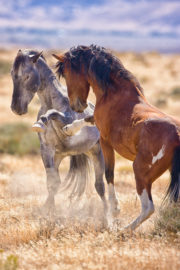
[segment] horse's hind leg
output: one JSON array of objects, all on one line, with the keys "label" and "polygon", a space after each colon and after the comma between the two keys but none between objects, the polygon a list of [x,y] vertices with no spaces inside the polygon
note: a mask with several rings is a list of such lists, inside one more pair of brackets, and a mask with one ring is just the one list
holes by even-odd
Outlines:
[{"label": "horse's hind leg", "polygon": [[104,211],[105,215],[107,211],[107,202],[105,196],[105,188],[103,179],[104,169],[104,160],[102,152],[100,146],[99,141],[92,149],[91,151],[93,163],[94,168],[95,172],[95,186],[96,190],[102,201],[103,203]]},{"label": "horse's hind leg", "polygon": [[44,205],[44,208],[46,212],[53,212],[55,209],[55,200],[54,198],[56,193],[57,193],[59,185],[60,185],[60,178],[58,168],[61,161],[61,160],[58,156],[56,157],[54,152],[52,148],[51,147],[47,147],[43,145],[41,145],[41,153],[43,161],[45,167],[47,180],[47,184],[48,196]]},{"label": "horse's hind leg", "polygon": [[[148,168],[149,165],[146,165],[142,159],[137,155],[136,159],[133,164],[134,172],[135,173],[136,185],[137,192],[141,202],[141,212],[139,216],[131,223],[125,228],[128,229],[133,230],[135,229],[143,222],[147,219],[153,214],[154,210],[154,206],[151,193],[152,179],[152,178],[148,177],[151,175],[150,170]],[[147,173],[148,171],[149,170],[149,173]]]},{"label": "horse's hind leg", "polygon": [[114,151],[112,147],[101,137],[100,141],[104,157],[105,165],[105,176],[107,181],[108,187],[109,199],[111,210],[112,215],[115,216],[119,214],[120,210],[118,204],[118,200],[117,200],[115,191],[114,186],[114,168],[115,162]]}]

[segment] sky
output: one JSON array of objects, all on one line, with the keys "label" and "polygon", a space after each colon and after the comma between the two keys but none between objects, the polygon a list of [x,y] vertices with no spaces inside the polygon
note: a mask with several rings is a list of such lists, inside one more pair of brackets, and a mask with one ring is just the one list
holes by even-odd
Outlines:
[{"label": "sky", "polygon": [[73,46],[96,44],[112,49],[122,51],[152,51],[156,50],[162,52],[180,52],[180,0],[83,0],[4,0],[0,0],[0,47],[31,48],[66,49]]}]

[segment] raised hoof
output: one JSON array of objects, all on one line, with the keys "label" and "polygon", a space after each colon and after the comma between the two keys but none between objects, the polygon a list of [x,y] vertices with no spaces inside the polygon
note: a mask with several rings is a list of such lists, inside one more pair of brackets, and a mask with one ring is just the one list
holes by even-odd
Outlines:
[{"label": "raised hoof", "polygon": [[34,125],[33,123],[32,130],[33,132],[37,132],[40,133],[45,132],[45,128],[40,124],[39,123],[35,123]]}]

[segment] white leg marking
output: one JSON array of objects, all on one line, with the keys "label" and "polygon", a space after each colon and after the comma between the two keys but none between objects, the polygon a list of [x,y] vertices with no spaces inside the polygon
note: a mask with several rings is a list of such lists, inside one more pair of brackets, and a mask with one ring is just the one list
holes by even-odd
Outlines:
[{"label": "white leg marking", "polygon": [[148,218],[150,217],[150,216],[154,211],[154,207],[153,202],[149,199],[148,194],[146,190],[145,188],[140,196],[139,196],[141,201],[141,205],[142,209],[141,210],[141,214],[131,223],[125,228],[133,230],[137,228],[140,224]]},{"label": "white leg marking", "polygon": [[164,155],[165,149],[165,145],[163,145],[161,149],[159,151],[156,156],[153,156],[152,160],[152,164],[154,164],[157,160],[161,159]]},{"label": "white leg marking", "polygon": [[71,136],[78,132],[79,130],[85,126],[91,126],[93,125],[89,122],[84,121],[84,119],[79,119],[81,120],[75,120],[74,122],[63,127],[63,131],[68,135]]},{"label": "white leg marking", "polygon": [[112,214],[116,216],[117,215],[119,214],[120,210],[118,206],[118,200],[117,200],[115,191],[114,186],[111,182],[109,185],[108,183],[108,188],[109,200],[111,208],[111,210]]}]

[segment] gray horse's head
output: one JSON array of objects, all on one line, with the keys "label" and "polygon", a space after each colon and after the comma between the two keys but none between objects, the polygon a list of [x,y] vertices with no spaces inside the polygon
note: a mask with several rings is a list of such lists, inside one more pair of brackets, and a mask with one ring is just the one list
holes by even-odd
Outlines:
[{"label": "gray horse's head", "polygon": [[37,69],[36,64],[39,58],[42,54],[42,51],[41,53],[32,51],[24,51],[23,53],[20,49],[14,61],[11,73],[12,78],[13,82],[13,91],[11,107],[12,111],[17,114],[20,115],[27,113],[28,107],[28,105],[31,101],[35,94],[39,88],[40,84],[40,76]]}]

